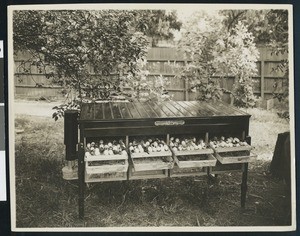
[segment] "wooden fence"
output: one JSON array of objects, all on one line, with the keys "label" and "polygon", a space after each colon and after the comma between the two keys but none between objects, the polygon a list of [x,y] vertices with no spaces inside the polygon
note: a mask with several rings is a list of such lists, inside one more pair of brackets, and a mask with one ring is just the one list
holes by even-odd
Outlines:
[{"label": "wooden fence", "polygon": [[[169,79],[170,83],[168,89],[169,93],[173,95],[173,100],[196,100],[197,94],[189,91],[189,85],[187,81],[174,77],[178,71],[173,65],[183,65],[186,61],[181,53],[177,52],[175,48],[151,48],[148,53],[147,62],[148,60],[147,67],[150,73],[149,77],[152,77],[162,75]],[[30,98],[51,97],[62,98],[62,88],[58,86],[54,86],[49,83],[44,74],[40,73],[35,66],[31,66],[30,74],[25,73],[19,69],[19,65],[29,57],[24,53],[18,53],[15,57],[15,93],[16,97]],[[257,64],[258,73],[253,77],[254,85],[254,93],[263,99],[267,99],[271,97],[274,90],[273,86],[276,81],[278,85],[277,93],[282,93],[286,84],[286,79],[283,78],[284,73],[279,71],[274,72],[273,69],[277,67],[283,59],[287,59],[287,55],[272,55],[270,51],[264,47],[259,47],[260,56],[256,64]],[[232,91],[234,80],[233,76],[228,78],[222,78],[220,82],[221,87]],[[229,100],[228,95],[226,99],[224,100]]]}]

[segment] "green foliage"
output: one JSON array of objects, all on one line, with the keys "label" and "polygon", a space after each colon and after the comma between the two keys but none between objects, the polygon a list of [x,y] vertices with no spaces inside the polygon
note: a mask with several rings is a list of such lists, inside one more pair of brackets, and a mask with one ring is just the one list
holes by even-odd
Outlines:
[{"label": "green foliage", "polygon": [[220,99],[222,95],[222,90],[219,86],[218,81],[215,81],[213,77],[215,75],[216,69],[213,64],[213,61],[215,49],[215,45],[222,33],[221,22],[222,24],[222,19],[219,15],[211,16],[204,12],[196,12],[191,18],[182,28],[181,33],[182,33],[182,37],[178,44],[179,49],[184,52],[186,59],[190,61],[190,62],[186,64],[181,72],[178,76],[187,80],[188,80],[191,86],[191,91],[198,92],[199,96],[198,99],[207,101],[212,100]]},{"label": "green foliage", "polygon": [[[288,39],[289,36],[288,31],[288,10],[278,10],[272,9],[270,10],[223,10],[222,13],[225,17],[224,22],[229,31],[233,30],[236,24],[240,21],[247,25],[248,31],[252,33],[254,37],[254,42],[259,44],[263,44],[271,48],[272,53],[277,55],[281,54],[285,54],[289,52],[288,47],[289,40]],[[276,81],[273,86],[274,88],[273,97],[278,99],[279,101],[284,102],[288,105],[288,100],[289,94],[288,87],[288,77],[289,73],[288,69],[289,65],[288,60],[283,60],[278,67],[272,68],[272,72],[280,71],[284,73],[284,77],[287,82],[284,91],[278,91],[278,84]]]},{"label": "green foliage", "polygon": [[257,49],[254,43],[254,38],[252,33],[248,32],[247,28],[242,22],[238,22],[235,26],[231,33],[227,35],[223,40],[219,39],[217,46],[218,50],[214,59],[213,63],[219,74],[223,74],[228,73],[235,77],[235,81],[233,89],[234,103],[236,106],[243,107],[251,107],[255,106],[255,97],[253,93],[253,86],[252,77],[257,73],[256,62],[258,58],[259,54]]},{"label": "green foliage", "polygon": [[[54,10],[50,11],[15,11],[13,16],[14,36],[14,44],[15,52],[22,51],[28,52],[31,56],[29,65],[25,63],[21,64],[25,73],[30,74],[30,65],[37,66],[39,73],[43,73],[53,83],[64,87],[67,99],[66,103],[54,108],[58,111],[52,116],[56,119],[63,115],[63,110],[80,105],[82,101],[110,100],[127,94],[123,85],[136,81],[140,86],[130,86],[129,89],[140,89],[144,72],[138,63],[145,58],[149,44],[148,37],[152,36],[156,38],[171,38],[171,29],[179,29],[180,25],[174,12],[168,13],[159,10],[147,11],[104,10],[100,11],[74,10]],[[155,86],[151,86],[147,88],[154,97]],[[139,93],[133,92],[131,99],[135,96],[140,100]],[[75,96],[69,96],[72,91],[76,91]],[[156,88],[156,94],[164,89]]]},{"label": "green foliage", "polygon": [[215,78],[218,76],[219,78],[232,76],[236,78],[232,93],[235,98],[235,106],[251,107],[255,105],[255,98],[253,94],[251,77],[257,72],[256,63],[258,56],[258,52],[254,43],[254,37],[246,28],[243,23],[239,22],[228,32],[224,23],[224,16],[216,14],[210,15],[204,12],[197,12],[187,24],[182,27],[182,39],[177,46],[186,53],[187,57],[191,62],[187,64],[181,72],[180,76],[190,80],[192,91],[199,92],[199,99],[207,101],[212,100],[221,99],[222,93],[226,90],[219,87],[219,81]]},{"label": "green foliage", "polygon": [[164,10],[143,10],[139,11],[134,11],[136,22],[135,20],[136,29],[142,32],[146,35],[152,38],[152,47],[156,46],[157,42],[162,39],[168,40],[173,38],[173,31],[180,30],[182,23],[177,19],[177,15],[176,11],[167,12]]},{"label": "green foliage", "polygon": [[138,60],[139,70],[137,70],[133,73],[129,73],[121,77],[123,83],[122,87],[127,89],[124,92],[128,98],[133,98],[139,101],[157,101],[170,100],[171,98],[166,89],[166,87],[169,83],[169,80],[161,75],[159,76],[155,76],[149,79],[149,72],[146,67],[147,60]]}]

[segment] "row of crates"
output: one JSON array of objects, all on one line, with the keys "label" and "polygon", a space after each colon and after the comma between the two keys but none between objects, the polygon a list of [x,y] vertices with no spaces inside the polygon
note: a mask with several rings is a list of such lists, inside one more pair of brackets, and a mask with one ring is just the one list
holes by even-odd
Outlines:
[{"label": "row of crates", "polygon": [[170,139],[162,146],[162,150],[156,152],[138,151],[131,149],[132,143],[127,140],[125,149],[119,152],[103,153],[98,151],[92,155],[88,152],[87,143],[85,143],[86,152],[85,157],[85,182],[91,182],[112,181],[132,179],[143,179],[186,176],[206,175],[208,172],[217,173],[224,171],[233,170],[242,171],[243,163],[251,162],[256,159],[256,154],[254,154],[250,145],[223,147],[217,147],[206,140],[203,148],[178,150],[174,145],[170,145]]}]

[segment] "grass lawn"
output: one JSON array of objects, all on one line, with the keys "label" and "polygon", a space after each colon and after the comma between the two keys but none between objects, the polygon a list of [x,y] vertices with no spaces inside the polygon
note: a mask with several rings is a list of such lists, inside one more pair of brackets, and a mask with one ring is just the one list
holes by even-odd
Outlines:
[{"label": "grass lawn", "polygon": [[85,214],[85,221],[79,221],[78,216],[77,181],[67,181],[63,179],[61,170],[64,165],[63,120],[55,122],[50,118],[21,115],[17,115],[15,121],[16,127],[24,129],[24,133],[16,134],[16,153],[15,157],[16,169],[16,227],[94,227],[139,226],[261,226],[290,225],[290,203],[284,181],[272,178],[267,174],[278,133],[289,130],[289,126],[286,121],[277,117],[276,113],[257,109],[249,109],[246,111],[252,114],[250,125],[250,133],[255,151],[259,157],[257,162],[249,165],[248,190],[246,209],[240,209],[240,191],[241,173],[230,173],[218,176],[218,180],[207,183],[206,177],[191,177],[148,180],[139,180],[90,184],[86,191]]}]

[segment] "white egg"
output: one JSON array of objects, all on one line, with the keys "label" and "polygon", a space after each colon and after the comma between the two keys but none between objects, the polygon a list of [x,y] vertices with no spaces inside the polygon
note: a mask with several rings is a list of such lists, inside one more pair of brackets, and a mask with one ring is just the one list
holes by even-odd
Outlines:
[{"label": "white egg", "polygon": [[113,150],[108,150],[108,155],[113,155],[113,153],[114,155]]},{"label": "white egg", "polygon": [[100,151],[99,148],[95,148],[94,153],[95,151],[95,155],[100,155]]}]

